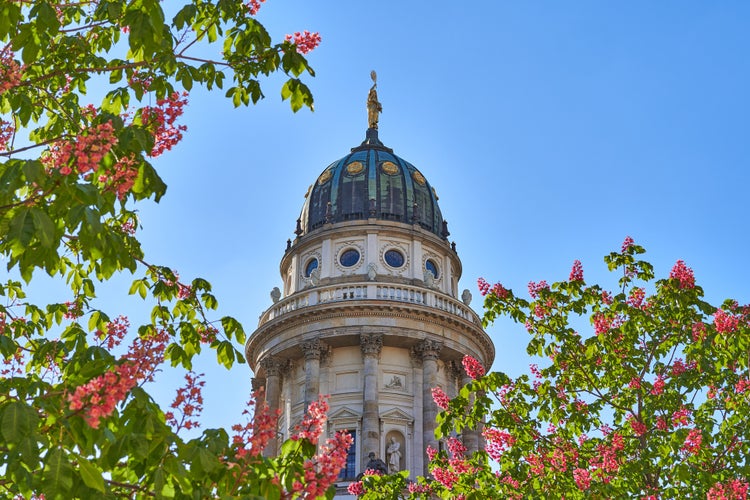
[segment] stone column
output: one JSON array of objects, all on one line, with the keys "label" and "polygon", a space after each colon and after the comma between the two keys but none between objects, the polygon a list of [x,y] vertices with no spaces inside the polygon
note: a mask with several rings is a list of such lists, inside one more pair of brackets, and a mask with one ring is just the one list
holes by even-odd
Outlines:
[{"label": "stone column", "polygon": [[362,432],[362,459],[364,465],[368,453],[373,452],[380,458],[379,419],[378,396],[378,372],[379,358],[382,347],[382,334],[360,334],[360,344],[363,356],[364,374]]},{"label": "stone column", "polygon": [[[462,434],[462,440],[467,449],[467,454],[471,454],[479,450],[479,444],[480,428],[474,429],[469,429],[468,427],[463,429]],[[473,380],[462,368],[461,371],[461,387],[465,386]],[[469,402],[469,407],[473,407],[474,396],[471,394]]]},{"label": "stone column", "polygon": [[[287,365],[280,360],[272,357],[266,357],[260,361],[260,365],[266,371],[266,383],[265,398],[269,408],[269,412],[273,415],[277,414],[280,407],[281,387],[281,378],[282,370]],[[273,457],[277,455],[278,451],[278,432],[276,437],[270,440],[264,452],[264,456]]]},{"label": "stone column", "polygon": [[318,338],[314,338],[302,342],[300,346],[305,359],[305,381],[304,408],[308,408],[310,404],[318,399],[320,392],[320,364],[321,358],[327,350],[327,345]]},{"label": "stone column", "polygon": [[[435,449],[438,449],[438,443],[435,437],[436,417],[438,412],[438,408],[432,397],[432,389],[438,386],[438,382],[437,378],[439,354],[443,345],[441,342],[430,340],[424,340],[415,346],[416,350],[422,357],[423,371],[423,383],[422,387],[423,395],[423,444],[425,451],[428,445]],[[429,461],[425,456],[424,461],[424,474],[428,475],[427,465]]]}]

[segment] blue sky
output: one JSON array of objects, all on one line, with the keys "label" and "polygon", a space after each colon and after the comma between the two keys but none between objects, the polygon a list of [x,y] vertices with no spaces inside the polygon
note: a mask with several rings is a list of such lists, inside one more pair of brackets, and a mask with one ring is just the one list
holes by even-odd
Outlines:
[{"label": "blue sky", "polygon": [[[270,304],[269,291],[282,283],[277,269],[287,238],[291,239],[306,189],[329,163],[343,156],[364,139],[370,69],[379,72],[380,140],[422,171],[436,190],[465,269],[461,287],[473,290],[475,307],[481,314],[481,300],[474,284],[479,275],[521,291],[529,281],[566,279],[574,259],[582,260],[587,282],[613,286],[617,278],[607,272],[602,257],[629,235],[645,246],[659,276],[665,276],[678,258],[692,267],[709,300],[717,303],[730,296],[750,303],[747,196],[749,175],[750,3],[737,1],[525,2],[313,2],[298,0],[268,0],[257,15],[276,39],[303,29],[320,32],[324,43],[308,56],[317,77],[305,79],[315,95],[315,112],[292,113],[279,97],[280,77],[265,82],[266,99],[255,107],[236,109],[219,93],[194,90],[183,121],[189,127],[183,143],[154,162],[170,189],[161,203],[141,206],[141,236],[149,261],[177,268],[183,278],[204,277],[213,283],[223,313],[237,317],[251,334],[259,316]],[[197,367],[207,375],[205,427],[228,426],[238,420],[249,391],[251,373],[245,364],[227,371],[205,356]],[[498,348],[494,369],[517,375],[528,369],[524,328],[501,320],[488,330]],[[101,296],[111,314],[122,308],[138,324],[138,300],[121,301],[122,289]],[[156,397],[168,404],[181,374],[166,374],[154,388]]]}]

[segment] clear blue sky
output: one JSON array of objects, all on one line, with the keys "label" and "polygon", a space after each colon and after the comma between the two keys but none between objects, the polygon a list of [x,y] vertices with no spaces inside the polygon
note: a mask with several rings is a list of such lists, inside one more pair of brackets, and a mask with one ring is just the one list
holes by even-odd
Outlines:
[{"label": "clear blue sky", "polygon": [[[665,276],[677,259],[685,259],[713,303],[731,297],[750,303],[748,189],[750,182],[750,58],[750,3],[744,1],[516,2],[501,1],[449,2],[267,0],[257,16],[277,39],[297,30],[320,31],[324,43],[308,57],[318,76],[306,80],[315,95],[315,112],[292,113],[279,97],[280,78],[265,82],[266,99],[257,106],[235,110],[221,94],[194,90],[184,118],[189,130],[182,144],[155,162],[170,189],[161,203],[141,208],[142,236],[149,261],[172,265],[187,280],[199,275],[213,282],[223,314],[235,315],[251,334],[259,316],[270,304],[269,290],[281,284],[277,265],[293,232],[306,189],[329,163],[341,157],[364,139],[370,69],[379,72],[380,139],[421,170],[436,189],[465,268],[461,287],[473,290],[475,307],[481,314],[481,299],[474,286],[479,275],[520,291],[531,280],[565,280],[575,258],[583,262],[587,282],[614,283],[601,258],[629,235],[645,247],[658,275]],[[245,364],[228,372],[206,357],[197,368],[207,373],[205,425],[226,427],[238,419],[249,390],[251,373]],[[527,367],[524,329],[503,320],[489,330],[499,352],[493,368],[520,375]],[[174,375],[168,375],[153,389],[160,401],[171,402]]]}]

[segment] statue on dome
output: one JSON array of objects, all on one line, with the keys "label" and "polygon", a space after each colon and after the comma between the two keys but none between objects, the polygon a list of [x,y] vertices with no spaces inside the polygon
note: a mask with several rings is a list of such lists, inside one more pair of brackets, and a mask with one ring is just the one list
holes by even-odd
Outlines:
[{"label": "statue on dome", "polygon": [[373,81],[373,85],[369,92],[367,101],[368,119],[368,125],[370,129],[378,129],[379,114],[382,110],[382,104],[378,101],[377,90],[377,76],[374,70],[371,73],[371,77]]}]

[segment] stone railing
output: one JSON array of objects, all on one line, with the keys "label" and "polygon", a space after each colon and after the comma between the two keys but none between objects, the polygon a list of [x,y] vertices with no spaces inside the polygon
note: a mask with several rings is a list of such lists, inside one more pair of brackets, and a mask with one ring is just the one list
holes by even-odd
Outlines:
[{"label": "stone railing", "polygon": [[480,319],[473,310],[461,302],[439,292],[419,287],[403,285],[371,283],[363,283],[345,284],[311,288],[303,290],[283,299],[276,303],[262,314],[259,320],[259,327],[267,322],[291,312],[319,304],[364,300],[373,301],[390,301],[404,303],[410,303],[437,309],[462,318],[477,325],[481,325]]}]

